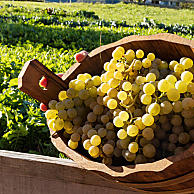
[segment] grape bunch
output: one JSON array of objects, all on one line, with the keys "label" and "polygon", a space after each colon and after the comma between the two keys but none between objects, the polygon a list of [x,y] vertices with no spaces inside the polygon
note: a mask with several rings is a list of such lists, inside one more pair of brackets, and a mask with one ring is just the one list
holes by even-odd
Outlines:
[{"label": "grape bunch", "polygon": [[135,51],[130,49],[125,52],[124,48],[120,46],[113,51],[111,60],[105,63],[101,75],[91,76],[89,73],[79,74],[76,79],[70,81],[68,90],[61,91],[58,95],[58,100],[51,100],[48,105],[49,109],[45,114],[50,129],[57,132],[62,130],[64,136],[68,141],[68,146],[72,149],[82,148],[84,154],[98,161],[108,165],[118,165],[134,163],[136,164],[150,162],[175,154],[179,154],[189,147],[194,140],[194,91],[193,74],[194,70],[193,61],[189,58],[185,57],[181,58],[179,62],[174,60],[169,63],[158,58],[156,58],[154,53],[149,53],[145,56],[144,51],[140,49]]}]

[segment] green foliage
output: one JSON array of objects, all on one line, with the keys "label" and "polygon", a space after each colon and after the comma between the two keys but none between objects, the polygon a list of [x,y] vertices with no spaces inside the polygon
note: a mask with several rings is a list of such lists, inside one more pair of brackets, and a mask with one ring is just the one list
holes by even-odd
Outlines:
[{"label": "green foliage", "polygon": [[[36,58],[55,73],[64,72],[75,62],[73,56],[82,49],[90,51],[101,45],[107,44],[113,42],[130,35],[148,35],[166,32],[176,33],[185,38],[193,39],[193,26],[189,25],[169,25],[149,19],[141,20],[137,23],[135,19],[129,22],[126,17],[126,21],[122,21],[120,17],[114,21],[104,15],[94,6],[94,10],[88,9],[86,12],[83,8],[88,7],[88,4],[73,5],[70,7],[61,6],[61,4],[59,9],[55,4],[49,4],[49,6],[53,5],[53,9],[44,9],[47,4],[35,3],[17,3],[19,2],[9,3],[1,2],[0,13],[0,130],[0,149],[5,149],[17,151],[56,156],[58,153],[50,141],[48,128],[44,117],[44,113],[39,110],[39,103],[18,90],[17,85],[17,78],[25,62],[34,58]],[[102,8],[105,10],[115,8],[115,5],[99,5],[98,9]],[[125,9],[122,4],[118,4],[118,10],[123,12],[122,9]],[[59,156],[64,158],[64,154]]]}]

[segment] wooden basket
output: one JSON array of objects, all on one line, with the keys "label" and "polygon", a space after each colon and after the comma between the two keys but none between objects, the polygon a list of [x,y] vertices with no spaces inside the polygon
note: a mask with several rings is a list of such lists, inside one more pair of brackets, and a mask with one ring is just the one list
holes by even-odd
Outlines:
[{"label": "wooden basket", "polygon": [[[121,40],[111,44],[100,47],[92,51],[83,62],[74,64],[64,75],[62,79],[57,76],[39,62],[35,60],[28,61],[24,66],[19,76],[18,86],[21,90],[37,100],[46,104],[52,99],[57,99],[59,91],[66,89],[70,80],[75,78],[80,73],[88,72],[93,75],[100,74],[104,63],[112,58],[112,51],[118,46],[123,46],[125,50],[132,49],[136,50],[139,49],[143,49],[146,55],[150,52],[155,53],[157,57],[167,61],[178,60],[182,57],[189,57],[194,60],[194,41],[185,39],[176,35],[164,33],[150,36],[132,36],[124,38]],[[109,180],[115,181],[115,184],[124,184],[135,190],[148,193],[190,193],[194,192],[194,144],[187,150],[181,154],[173,156],[151,163],[117,167],[113,166],[107,166],[101,163],[95,162],[90,160],[74,150],[70,149],[66,144],[66,142],[60,132],[59,132],[57,137],[51,137],[52,142],[59,151],[64,153],[76,162],[80,166],[85,169],[90,170]],[[48,79],[48,85],[47,90],[42,90],[39,85],[39,81],[43,75]]]}]

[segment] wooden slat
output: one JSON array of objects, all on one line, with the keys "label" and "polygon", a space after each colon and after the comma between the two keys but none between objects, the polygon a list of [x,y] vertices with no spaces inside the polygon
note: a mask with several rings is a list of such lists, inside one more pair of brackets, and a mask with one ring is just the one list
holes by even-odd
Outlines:
[{"label": "wooden slat", "polygon": [[70,160],[30,154],[21,153],[9,151],[0,150],[0,194],[66,194],[101,194],[99,193],[108,194],[134,194],[138,193],[124,186],[119,184],[115,184],[113,181],[109,181],[98,175],[90,171],[80,168],[77,164]]}]

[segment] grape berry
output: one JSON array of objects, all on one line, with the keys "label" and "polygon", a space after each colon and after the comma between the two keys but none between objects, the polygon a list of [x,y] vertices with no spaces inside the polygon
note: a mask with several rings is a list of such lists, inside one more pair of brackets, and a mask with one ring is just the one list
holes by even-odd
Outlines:
[{"label": "grape berry", "polygon": [[[188,58],[183,58],[179,61],[172,61],[168,63],[157,58],[154,53],[145,54],[141,49],[134,51],[131,49],[125,52],[124,48],[120,46],[115,49],[112,54],[112,59],[104,64],[104,69],[101,75],[91,76],[89,73],[79,74],[76,79],[69,82],[69,90],[58,93],[58,101],[52,99],[48,105],[49,110],[44,104],[41,104],[41,110],[46,111],[45,115],[48,121],[48,127],[57,132],[61,130],[68,141],[68,146],[72,149],[76,149],[80,147],[85,150],[86,154],[95,160],[110,165],[122,165],[119,159],[124,158],[124,164],[132,163],[137,164],[155,161],[173,154],[179,154],[189,147],[194,140],[194,90],[193,75],[194,69],[192,60]],[[78,63],[87,56],[87,52],[81,52],[75,56]],[[41,85],[46,88],[47,84],[46,78],[41,79]]]}]

